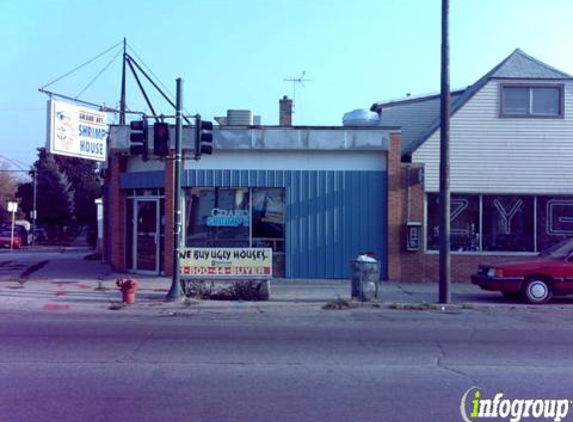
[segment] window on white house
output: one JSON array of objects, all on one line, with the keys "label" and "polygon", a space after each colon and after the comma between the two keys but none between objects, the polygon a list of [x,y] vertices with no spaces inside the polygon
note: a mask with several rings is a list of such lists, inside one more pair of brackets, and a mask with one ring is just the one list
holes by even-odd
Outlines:
[{"label": "window on white house", "polygon": [[563,86],[534,86],[512,85],[502,85],[501,117],[563,117]]}]

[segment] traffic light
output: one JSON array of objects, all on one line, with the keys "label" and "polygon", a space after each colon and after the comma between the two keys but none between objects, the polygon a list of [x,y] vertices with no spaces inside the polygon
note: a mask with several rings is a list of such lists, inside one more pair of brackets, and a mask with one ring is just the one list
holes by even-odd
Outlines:
[{"label": "traffic light", "polygon": [[154,139],[153,152],[155,156],[162,157],[167,157],[169,154],[169,123],[158,122],[154,124]]},{"label": "traffic light", "polygon": [[195,158],[199,159],[202,154],[212,155],[213,149],[213,123],[209,121],[202,121],[200,116],[196,118],[195,133]]},{"label": "traffic light", "polygon": [[148,126],[147,122],[144,117],[143,120],[130,122],[130,143],[129,150],[131,155],[141,155],[143,161],[147,161],[148,157]]}]

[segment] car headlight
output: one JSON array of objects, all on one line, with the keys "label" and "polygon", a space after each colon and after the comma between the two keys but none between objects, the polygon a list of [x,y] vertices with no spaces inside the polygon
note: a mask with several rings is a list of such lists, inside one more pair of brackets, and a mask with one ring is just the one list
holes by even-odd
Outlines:
[{"label": "car headlight", "polygon": [[502,278],[504,275],[503,270],[498,268],[489,268],[487,272],[487,276],[493,278]]}]

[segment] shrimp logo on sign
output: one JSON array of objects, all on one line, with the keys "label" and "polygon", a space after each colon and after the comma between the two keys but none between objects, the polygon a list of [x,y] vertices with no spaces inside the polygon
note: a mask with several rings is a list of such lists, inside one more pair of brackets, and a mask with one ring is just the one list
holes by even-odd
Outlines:
[{"label": "shrimp logo on sign", "polygon": [[70,151],[72,146],[77,140],[78,136],[77,132],[78,130],[73,123],[72,116],[71,118],[70,114],[64,111],[58,111],[56,117],[56,136],[59,141],[60,145],[66,150]]},{"label": "shrimp logo on sign", "polygon": [[555,422],[561,422],[567,415],[572,401],[568,399],[510,399],[504,398],[504,394],[499,392],[494,395],[493,399],[486,399],[482,397],[482,390],[475,386],[470,388],[463,394],[460,404],[460,414],[464,422],[474,422],[480,419],[486,419],[508,420],[511,422],[518,422],[525,418],[529,418],[551,420]]}]

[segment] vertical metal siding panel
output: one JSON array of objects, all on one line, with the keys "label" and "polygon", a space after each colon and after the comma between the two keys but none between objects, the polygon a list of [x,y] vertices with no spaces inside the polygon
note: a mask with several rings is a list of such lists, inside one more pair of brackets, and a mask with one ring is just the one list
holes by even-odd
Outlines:
[{"label": "vertical metal siding panel", "polygon": [[229,172],[229,185],[234,186],[242,186],[241,179],[241,171],[234,170]]},{"label": "vertical metal siding panel", "polygon": [[341,265],[349,265],[349,262],[343,262],[350,260],[346,258],[351,257],[351,249],[350,244],[351,240],[351,236],[349,224],[349,218],[350,212],[346,202],[346,193],[350,187],[347,172],[339,172],[340,178],[341,188],[338,194],[338,200],[340,211],[341,239],[342,245],[341,244],[342,255],[341,259],[342,263]]},{"label": "vertical metal siding panel", "polygon": [[239,172],[239,178],[240,178],[239,182],[242,186],[247,187],[249,187],[249,173],[251,173],[247,170],[242,170],[240,171]]},{"label": "vertical metal siding panel", "polygon": [[365,172],[359,174],[360,196],[360,204],[361,204],[359,217],[361,221],[360,228],[360,247],[361,251],[367,251],[369,242],[369,227],[368,227],[371,222],[370,217],[372,213],[370,211],[372,205],[369,193],[370,189],[369,182],[369,174]]},{"label": "vertical metal siding panel", "polygon": [[280,170],[276,172],[275,188],[276,187],[285,187],[285,171]]},{"label": "vertical metal siding panel", "polygon": [[285,191],[285,242],[285,275],[287,278],[291,278],[295,277],[294,268],[293,220],[294,219],[293,215],[292,172],[290,171],[285,171],[284,175],[285,179],[284,181]]},{"label": "vertical metal siding panel", "polygon": [[227,187],[231,187],[234,185],[231,183],[230,170],[221,170],[222,186]]},{"label": "vertical metal siding panel", "polygon": [[291,224],[292,252],[291,250],[293,277],[301,277],[301,270],[302,266],[301,259],[301,238],[300,227],[301,217],[300,194],[300,172],[296,171],[292,171],[291,188],[291,205],[292,215]]},{"label": "vertical metal siding panel", "polygon": [[373,241],[373,235],[376,230],[377,221],[374,203],[374,198],[375,186],[373,186],[375,179],[371,176],[375,175],[371,172],[361,173],[361,181],[363,196],[361,204],[364,204],[361,217],[364,218],[362,226],[362,237],[366,250],[377,250]]},{"label": "vertical metal siding panel", "polygon": [[319,211],[319,206],[320,194],[317,188],[318,180],[318,172],[314,171],[312,172],[308,172],[308,183],[309,189],[308,193],[309,213],[308,221],[309,253],[309,277],[316,278],[322,273],[324,273],[324,267],[320,259],[320,250],[321,240],[318,236],[318,228],[320,224],[321,218]]},{"label": "vertical metal siding panel", "polygon": [[332,277],[340,278],[344,278],[344,269],[348,264],[344,258],[344,247],[345,231],[344,222],[342,218],[342,207],[341,196],[340,194],[343,188],[344,179],[342,172],[333,172],[332,175],[333,182],[332,201],[334,236],[333,252],[334,256],[334,265],[332,271]]},{"label": "vertical metal siding panel", "polygon": [[351,208],[351,213],[350,217],[352,230],[351,235],[351,254],[353,258],[360,252],[361,233],[360,232],[361,227],[360,214],[360,192],[361,188],[360,184],[359,173],[354,171],[350,172]]},{"label": "vertical metal siding panel", "polygon": [[319,228],[324,222],[324,214],[323,205],[325,197],[324,192],[320,190],[319,185],[320,175],[321,171],[313,171],[311,175],[310,185],[311,189],[310,193],[311,215],[311,222],[310,235],[312,238],[312,243],[314,247],[312,251],[312,255],[315,259],[311,259],[312,267],[311,276],[317,278],[324,278],[324,274],[326,271],[324,260],[320,260],[320,250],[322,242],[322,237],[319,236]]},{"label": "vertical metal siding panel", "polygon": [[288,171],[288,181],[287,185],[286,198],[285,198],[287,205],[285,213],[286,223],[286,250],[287,258],[286,275],[288,277],[296,277],[295,265],[296,259],[296,244],[295,221],[296,217],[295,204],[295,198],[294,175],[292,171]]},{"label": "vertical metal siding panel", "polygon": [[263,170],[259,171],[259,175],[258,185],[256,186],[266,187],[268,186],[268,182],[269,172],[268,170]]},{"label": "vertical metal siding panel", "polygon": [[337,172],[333,171],[327,171],[326,186],[325,217],[326,234],[325,239],[324,251],[326,258],[327,265],[324,277],[329,278],[338,278],[337,267],[341,264],[336,261],[335,250],[337,246],[339,234],[341,228],[339,223],[335,218],[335,209],[341,205],[337,202],[336,193]]},{"label": "vertical metal siding panel", "polygon": [[247,186],[250,187],[252,187],[256,185],[255,176],[256,178],[256,171],[254,170],[248,170],[247,182]]},{"label": "vertical metal siding panel", "polygon": [[[324,240],[325,226],[325,203],[326,199],[325,194],[325,171],[316,172],[315,184],[316,200],[316,225],[315,230],[316,244],[318,245]],[[317,268],[327,269],[328,267],[325,255],[317,253],[314,258],[316,261]]]},{"label": "vertical metal siding panel", "polygon": [[300,171],[299,174],[299,196],[300,218],[299,222],[300,248],[300,253],[299,260],[301,268],[301,272],[306,277],[308,277],[309,271],[309,265],[308,246],[309,246],[308,237],[308,173]]},{"label": "vertical metal siding panel", "polygon": [[183,170],[182,173],[182,178],[181,183],[183,188],[185,188],[190,187],[189,180],[189,175],[190,177],[189,170]]}]

